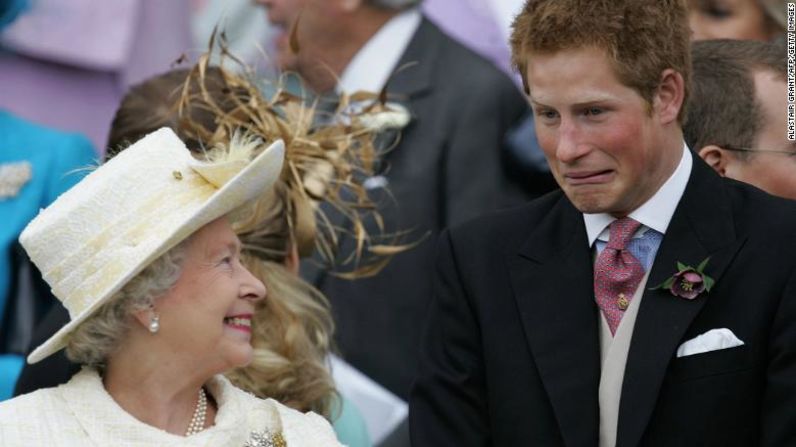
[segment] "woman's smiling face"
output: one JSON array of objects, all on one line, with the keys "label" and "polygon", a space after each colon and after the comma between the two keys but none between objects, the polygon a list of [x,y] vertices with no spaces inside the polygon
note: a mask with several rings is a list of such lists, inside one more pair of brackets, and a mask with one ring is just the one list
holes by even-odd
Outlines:
[{"label": "woman's smiling face", "polygon": [[203,227],[192,235],[185,250],[180,277],[172,288],[162,297],[156,301],[155,308],[160,317],[160,330],[157,335],[158,341],[167,343],[172,354],[179,357],[190,356],[198,368],[206,368],[217,373],[233,368],[247,365],[251,360],[253,352],[251,345],[251,323],[256,303],[266,296],[265,286],[241,264],[240,255],[241,245],[227,218],[220,218]]}]

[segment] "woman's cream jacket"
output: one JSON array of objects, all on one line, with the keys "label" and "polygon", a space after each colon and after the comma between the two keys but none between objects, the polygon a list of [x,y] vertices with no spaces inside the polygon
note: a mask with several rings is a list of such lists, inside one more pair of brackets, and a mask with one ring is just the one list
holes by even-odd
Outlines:
[{"label": "woman's cream jacket", "polygon": [[141,422],[123,410],[106,391],[96,370],[84,369],[63,386],[41,390],[0,403],[0,445],[5,447],[28,446],[93,446],[136,447],[152,446],[185,447],[212,446],[248,447],[271,446],[265,439],[280,432],[288,447],[340,446],[331,427],[325,419],[314,413],[300,413],[271,399],[265,400],[259,399],[235,387],[223,376],[215,376],[206,387],[219,406],[214,426],[190,437],[177,436]]}]

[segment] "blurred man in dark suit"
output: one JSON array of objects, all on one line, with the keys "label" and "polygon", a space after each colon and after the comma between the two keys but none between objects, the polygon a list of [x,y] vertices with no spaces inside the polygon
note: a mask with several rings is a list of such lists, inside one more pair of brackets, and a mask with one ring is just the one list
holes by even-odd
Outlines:
[{"label": "blurred man in dark suit", "polygon": [[523,188],[534,190],[534,181],[544,181],[546,173],[538,178],[512,179],[502,145],[507,130],[522,117],[528,106],[509,78],[488,62],[446,36],[418,10],[419,0],[259,0],[267,9],[270,21],[284,28],[279,59],[285,68],[297,70],[313,90],[353,93],[360,90],[378,92],[387,85],[389,99],[406,107],[413,118],[400,132],[400,143],[381,160],[382,172],[369,183],[375,195],[385,186],[391,196],[381,213],[389,229],[414,230],[414,235],[431,234],[417,247],[396,256],[385,270],[373,278],[350,281],[318,272],[304,272],[331,300],[337,324],[337,341],[345,359],[401,397],[406,398],[415,369],[420,338],[419,323],[426,314],[431,295],[433,252],[438,233],[444,228],[490,210],[523,202],[528,196]]}]

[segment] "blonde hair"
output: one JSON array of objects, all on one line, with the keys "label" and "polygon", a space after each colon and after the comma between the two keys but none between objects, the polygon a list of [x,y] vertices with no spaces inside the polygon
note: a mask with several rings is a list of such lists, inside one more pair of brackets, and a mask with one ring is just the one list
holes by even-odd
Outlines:
[{"label": "blonde hair", "polygon": [[271,397],[293,408],[303,411],[313,411],[331,419],[336,392],[335,386],[327,367],[326,361],[330,348],[333,325],[328,302],[319,291],[277,262],[263,260],[248,254],[243,260],[247,268],[267,285],[268,295],[267,299],[259,303],[252,321],[254,357],[248,366],[228,372],[226,376],[237,386],[260,397]]},{"label": "blonde hair", "polygon": [[267,298],[257,306],[252,323],[253,361],[245,367],[225,374],[234,384],[261,397],[270,397],[300,411],[313,411],[331,419],[336,394],[335,385],[325,363],[331,349],[331,341],[334,328],[328,301],[321,292],[285,267],[289,251],[297,244],[293,229],[296,214],[295,203],[290,197],[292,189],[283,180],[279,180],[274,187],[262,195],[234,225],[242,243],[244,265],[265,284],[268,291]]}]

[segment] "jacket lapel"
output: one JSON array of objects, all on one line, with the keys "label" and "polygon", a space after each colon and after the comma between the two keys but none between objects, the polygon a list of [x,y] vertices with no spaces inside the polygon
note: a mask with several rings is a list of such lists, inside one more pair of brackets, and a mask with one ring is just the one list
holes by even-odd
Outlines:
[{"label": "jacket lapel", "polygon": [[667,289],[649,290],[676,273],[677,261],[695,267],[706,258],[711,257],[704,273],[718,281],[744,241],[736,240],[731,207],[720,178],[695,155],[691,177],[659,248],[637,318],[626,364],[619,414],[619,424],[617,436],[617,447],[637,447],[649,422],[667,369],[685,332],[708,299],[721,299],[704,294],[692,300],[675,297]]},{"label": "jacket lapel", "polygon": [[439,51],[440,31],[424,17],[399,61],[387,83],[387,89],[390,99],[400,102],[408,102],[432,89],[433,67]]},{"label": "jacket lapel", "polygon": [[593,299],[592,261],[581,214],[562,196],[555,208],[539,225],[518,253],[511,253],[508,260],[512,285],[528,343],[545,389],[549,397],[566,446],[597,446],[599,414],[598,391],[600,372],[599,342],[597,329],[597,309]]}]

